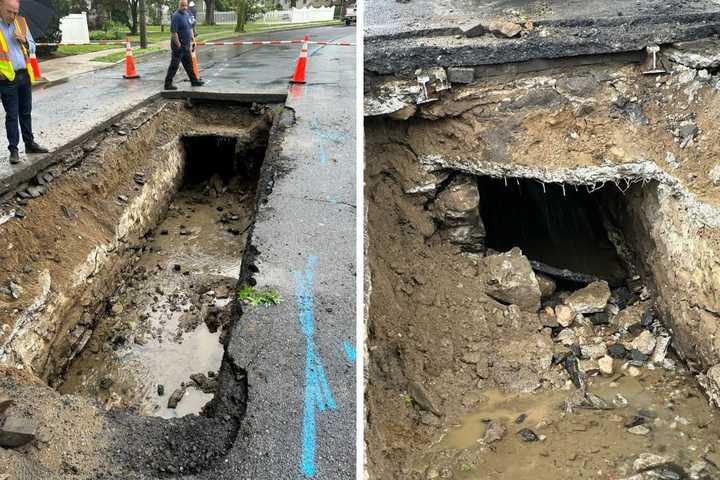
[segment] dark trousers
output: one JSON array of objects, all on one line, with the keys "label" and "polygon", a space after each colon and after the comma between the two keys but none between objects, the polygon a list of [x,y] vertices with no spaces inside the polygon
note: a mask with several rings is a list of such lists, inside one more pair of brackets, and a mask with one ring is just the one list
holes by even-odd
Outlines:
[{"label": "dark trousers", "polygon": [[[31,112],[32,108],[32,88],[30,79],[27,70],[18,70],[14,81],[4,80],[0,81],[0,95],[3,107],[6,113],[6,131],[8,139],[8,149],[11,151],[18,151],[18,144],[21,130],[24,143],[28,144],[34,141],[32,130]],[[18,129],[18,122],[20,126]]]},{"label": "dark trousers", "polygon": [[197,81],[193,72],[190,46],[183,46],[178,49],[173,42],[171,50],[172,56],[165,80],[165,84],[167,85],[171,84],[179,68],[181,62],[191,82]]}]

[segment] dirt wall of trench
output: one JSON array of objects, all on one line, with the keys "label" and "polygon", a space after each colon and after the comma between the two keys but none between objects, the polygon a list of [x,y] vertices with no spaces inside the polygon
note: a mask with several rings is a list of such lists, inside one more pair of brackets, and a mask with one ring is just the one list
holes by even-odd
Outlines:
[{"label": "dirt wall of trench", "polygon": [[[617,186],[632,198],[625,228],[640,251],[637,262],[660,295],[660,308],[675,335],[674,346],[684,358],[702,374],[720,362],[720,280],[717,245],[720,238],[720,136],[716,127],[720,119],[720,76],[669,62],[673,69],[670,75],[642,76],[638,65],[596,65],[492,77],[470,85],[454,85],[453,89],[433,94],[439,100],[416,107],[411,102],[388,118],[369,119],[368,136],[384,135],[404,193],[433,193],[445,178],[448,170],[500,178],[517,177],[583,188],[607,188]],[[402,82],[391,80],[375,91],[379,98],[404,98]],[[431,225],[425,224],[426,237],[434,231]],[[645,188],[630,188],[633,182]]]},{"label": "dirt wall of trench", "polygon": [[[637,263],[642,266],[658,293],[658,306],[674,335],[673,346],[690,366],[703,373],[720,362],[720,211],[689,196],[677,195],[664,184],[633,191],[625,229],[640,253]],[[710,394],[717,400],[717,385],[707,384]]]},{"label": "dirt wall of trench", "polygon": [[[158,101],[133,113],[82,147],[73,163],[83,166],[58,173],[45,195],[30,200],[22,209],[24,218],[11,220],[0,226],[0,244],[9,246],[0,259],[1,277],[13,280],[22,290],[18,300],[4,294],[0,300],[0,361],[8,366],[25,368],[45,381],[59,376],[69,360],[81,350],[90,337],[95,321],[108,307],[106,299],[116,289],[120,272],[136,258],[139,241],[164,213],[182,178],[184,166],[184,152],[179,137],[185,134],[209,132],[218,133],[243,130],[241,144],[249,144],[258,133],[269,130],[271,114],[254,116],[242,109],[220,115],[214,109],[189,111],[179,102]],[[133,179],[138,174],[142,175],[142,185]]]}]

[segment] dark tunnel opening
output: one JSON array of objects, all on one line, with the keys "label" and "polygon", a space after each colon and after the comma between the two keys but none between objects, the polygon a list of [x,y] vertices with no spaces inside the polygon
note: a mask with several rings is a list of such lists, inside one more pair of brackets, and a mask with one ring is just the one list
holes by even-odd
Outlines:
[{"label": "dark tunnel opening", "polygon": [[481,216],[486,229],[486,247],[503,252],[517,246],[531,259],[548,265],[598,277],[614,284],[621,284],[628,275],[628,268],[610,239],[608,229],[619,233],[615,220],[621,218],[625,200],[621,191],[611,184],[595,191],[583,185],[579,186],[555,184],[543,184],[535,180],[514,178],[506,180],[479,176],[478,183],[481,201]]}]

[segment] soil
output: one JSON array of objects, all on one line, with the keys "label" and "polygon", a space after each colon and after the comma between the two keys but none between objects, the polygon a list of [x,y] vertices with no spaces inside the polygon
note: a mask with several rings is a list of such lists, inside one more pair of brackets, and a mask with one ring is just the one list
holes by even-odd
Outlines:
[{"label": "soil", "polygon": [[[717,163],[720,144],[715,140],[720,100],[716,88],[718,76],[698,80],[697,71],[675,64],[673,75],[643,76],[639,65],[598,65],[491,76],[471,85],[454,85],[453,89],[436,94],[438,101],[422,105],[408,121],[385,124],[389,134],[418,157],[439,156],[461,168],[484,162],[553,169],[619,165],[648,160],[677,179],[701,200],[716,206],[720,201],[720,185],[713,183],[707,174]],[[683,124],[695,125],[698,130],[692,141],[683,146],[680,130]],[[675,157],[677,165],[666,162],[669,153]]]},{"label": "soil", "polygon": [[[617,121],[579,120],[567,109],[560,113],[501,112],[487,96],[478,95],[468,104],[445,102],[432,107],[436,120],[412,119],[406,123],[381,120],[366,123],[366,188],[370,289],[368,320],[367,448],[369,478],[459,479],[502,478],[625,478],[637,472],[633,464],[644,452],[663,456],[665,462],[701,478],[718,478],[720,471],[714,440],[720,430],[720,423],[694,378],[676,359],[663,368],[644,368],[636,378],[624,365],[612,377],[600,376],[590,378],[587,390],[610,402],[619,394],[626,400],[608,410],[563,410],[563,403],[576,392],[563,365],[551,365],[550,357],[562,350],[538,316],[498,302],[484,294],[482,255],[464,252],[441,234],[430,210],[433,193],[419,188],[427,179],[412,164],[423,154],[436,154],[459,161],[465,172],[473,160],[522,165],[544,165],[549,168],[601,164],[591,153],[620,143],[629,150],[642,146],[655,151],[679,149],[667,130],[658,133],[658,140],[617,126]],[[713,160],[706,152],[716,147],[702,139],[698,146],[683,150],[683,165],[675,172],[696,189],[708,184],[707,176],[696,173]],[[624,425],[637,413],[651,411],[646,435],[633,434]],[[502,422],[506,431],[497,441],[481,443],[492,422]],[[563,136],[580,127],[581,147],[570,146]],[[517,432],[528,427],[540,439],[527,443]],[[589,327],[589,335],[607,335],[602,327]],[[511,88],[491,81],[488,90]],[[520,414],[528,415],[522,424],[513,423]],[[718,191],[714,186],[705,195]]]},{"label": "soil", "polygon": [[[58,390],[62,393],[81,393],[99,398],[106,405],[120,406],[145,414],[170,418],[199,412],[212,397],[212,392],[204,392],[189,376],[198,373],[216,375],[222,359],[222,338],[233,308],[231,294],[235,290],[247,237],[248,227],[254,222],[254,183],[246,182],[242,189],[220,195],[210,194],[202,185],[179,192],[170,207],[167,218],[154,229],[124,288],[116,294],[109,314],[95,328],[86,348],[68,369]],[[167,407],[168,399],[172,393],[183,385],[190,385],[177,409]]]},{"label": "soil", "polygon": [[[158,100],[124,118],[82,146],[58,153],[62,160],[55,167],[46,191],[36,198],[8,197],[0,207],[23,213],[1,225],[0,278],[21,286],[19,299],[0,291],[0,391],[17,402],[11,413],[28,417],[37,423],[37,440],[17,450],[0,450],[0,477],[7,473],[12,478],[152,478],[197,473],[226,454],[236,438],[247,392],[243,374],[223,365],[219,372],[224,325],[237,319],[240,310],[232,301],[254,209],[254,186],[222,179],[215,187],[230,190],[220,195],[190,188],[179,195],[165,216],[169,201],[181,181],[182,136],[215,136],[235,138],[236,153],[254,161],[262,160],[274,114],[265,106],[197,106],[188,109],[182,102]],[[121,395],[94,398],[61,393],[51,388],[74,356],[81,355],[70,372],[92,370],[92,356],[81,352],[86,344],[118,361],[123,346],[147,363],[142,367],[156,373],[168,364],[153,364],[148,359],[161,359],[161,344],[182,356],[184,350],[198,345],[194,338],[214,347],[206,355],[212,365],[199,363],[173,372],[165,387],[165,402],[182,381],[191,384],[190,374],[216,375],[220,395],[199,414],[171,420],[134,414],[143,410],[167,417],[199,412],[212,390],[207,384],[202,392],[191,387],[176,412],[156,408],[157,394],[149,399],[135,393],[157,385],[158,378],[126,376],[103,384],[116,384]],[[217,314],[180,320],[173,315],[194,303],[201,312],[211,304]],[[95,371],[82,388],[77,383],[72,390],[93,393]],[[136,322],[144,307],[160,315],[147,322]],[[208,256],[193,255],[206,236]],[[162,282],[182,278],[178,293]],[[163,217],[170,236],[153,229]],[[153,279],[154,296],[141,283],[146,277]],[[126,364],[113,362],[105,367],[120,372]],[[119,343],[104,350],[110,332]],[[190,235],[179,235],[180,225],[187,223]],[[219,224],[224,212],[238,218]]]}]

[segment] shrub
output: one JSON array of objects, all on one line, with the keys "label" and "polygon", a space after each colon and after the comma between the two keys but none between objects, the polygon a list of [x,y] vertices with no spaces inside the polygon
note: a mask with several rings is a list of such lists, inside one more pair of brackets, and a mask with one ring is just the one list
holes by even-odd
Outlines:
[{"label": "shrub", "polygon": [[[70,5],[68,0],[51,0],[56,13],[54,17],[50,20],[49,25],[44,35],[38,35],[33,39],[37,42],[42,43],[53,43],[61,41],[61,33],[59,25],[60,24],[59,19],[67,15],[70,10]],[[38,57],[42,58],[50,54],[55,51],[58,47],[38,47],[36,52]]]}]

